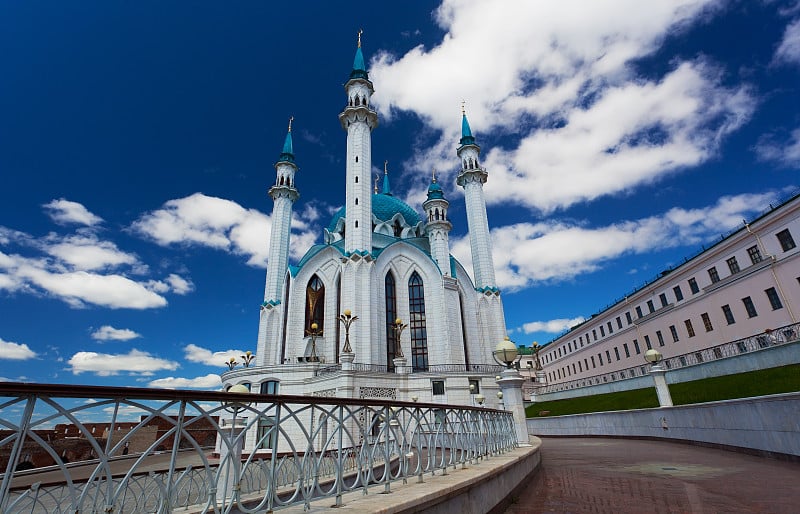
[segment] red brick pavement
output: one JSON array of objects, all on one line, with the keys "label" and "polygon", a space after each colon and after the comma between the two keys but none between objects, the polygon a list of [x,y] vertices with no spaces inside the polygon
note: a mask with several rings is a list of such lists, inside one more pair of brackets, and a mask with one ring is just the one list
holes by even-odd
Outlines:
[{"label": "red brick pavement", "polygon": [[739,513],[800,513],[800,464],[722,450],[668,442],[591,438],[543,438],[542,467],[530,485],[508,509],[505,514],[556,513],[690,513],[694,514]]}]

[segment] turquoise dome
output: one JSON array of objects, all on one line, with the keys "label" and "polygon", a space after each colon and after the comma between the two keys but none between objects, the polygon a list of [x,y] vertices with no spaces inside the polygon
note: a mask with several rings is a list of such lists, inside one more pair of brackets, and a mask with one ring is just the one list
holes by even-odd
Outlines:
[{"label": "turquoise dome", "polygon": [[430,185],[428,189],[428,199],[444,199],[443,191],[441,187],[438,182],[433,181]]},{"label": "turquoise dome", "polygon": [[[384,194],[372,194],[372,214],[379,220],[384,222],[390,220],[396,213],[400,213],[408,224],[413,227],[421,221],[418,213],[406,203],[392,196]],[[329,232],[334,232],[339,219],[345,217],[346,213],[346,208],[342,206],[334,215],[328,227]]]}]

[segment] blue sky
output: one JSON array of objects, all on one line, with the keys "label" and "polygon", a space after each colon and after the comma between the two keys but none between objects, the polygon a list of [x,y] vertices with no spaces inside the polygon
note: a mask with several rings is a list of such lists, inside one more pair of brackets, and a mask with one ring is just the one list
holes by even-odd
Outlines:
[{"label": "blue sky", "polygon": [[375,172],[387,159],[394,192],[419,210],[432,168],[436,170],[451,205],[453,254],[470,266],[463,196],[454,183],[459,164],[455,154],[463,99],[489,175],[486,191],[499,285],[504,292],[508,333],[518,343],[544,342],[607,305],[797,190],[800,161],[800,3],[773,1],[465,1],[372,4],[327,2],[4,2],[0,3],[0,268],[0,378],[57,383],[216,388],[227,356],[255,350],[258,310],[263,294],[272,201],[267,195],[290,116],[294,116],[294,148],[298,166],[292,262],[314,243],[343,199],[345,136],[337,121],[360,27],[381,120],[372,137]]}]

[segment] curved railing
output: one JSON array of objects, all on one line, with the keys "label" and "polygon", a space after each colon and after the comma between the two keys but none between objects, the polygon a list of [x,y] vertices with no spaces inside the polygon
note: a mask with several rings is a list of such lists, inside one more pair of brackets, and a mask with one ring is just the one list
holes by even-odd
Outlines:
[{"label": "curved railing", "polygon": [[212,392],[8,383],[0,383],[0,470],[4,471],[0,485],[0,513],[148,512],[262,512],[300,504],[308,506],[313,499],[332,498],[340,506],[344,492],[374,488],[389,491],[392,483],[472,461],[513,448],[517,445],[511,412],[460,406],[366,400]]}]

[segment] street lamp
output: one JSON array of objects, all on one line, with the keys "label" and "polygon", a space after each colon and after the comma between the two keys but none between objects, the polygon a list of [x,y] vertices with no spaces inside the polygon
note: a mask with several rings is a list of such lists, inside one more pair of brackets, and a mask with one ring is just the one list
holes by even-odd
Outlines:
[{"label": "street lamp", "polygon": [[511,412],[513,417],[513,425],[518,444],[527,446],[529,439],[522,392],[522,386],[524,379],[513,365],[519,353],[515,344],[506,336],[495,348],[492,354],[495,361],[505,367],[501,374],[502,378],[497,381],[504,399],[504,408]]},{"label": "street lamp", "polygon": [[475,401],[479,404],[478,405],[482,407],[485,401],[485,399],[484,395],[480,394],[478,394],[474,396]]},{"label": "street lamp", "polygon": [[349,332],[351,324],[358,319],[358,316],[353,316],[350,310],[346,309],[343,313],[339,315],[338,320],[344,325],[346,334],[345,341],[342,351],[345,353],[352,353],[352,349],[350,345],[349,338]]},{"label": "street lamp", "polygon": [[515,360],[519,354],[516,346],[507,335],[496,347],[493,353],[493,357],[498,364],[504,365],[508,368],[511,369]]},{"label": "street lamp", "polygon": [[249,367],[252,362],[255,358],[255,354],[254,356],[251,351],[246,351],[245,355],[242,355],[241,357],[244,367]]},{"label": "street lamp", "polygon": [[644,357],[645,361],[650,363],[650,374],[653,378],[660,407],[669,407],[673,406],[671,395],[667,384],[665,378],[666,369],[660,364],[663,360],[663,355],[658,351],[654,349],[650,349],[645,352]]}]

